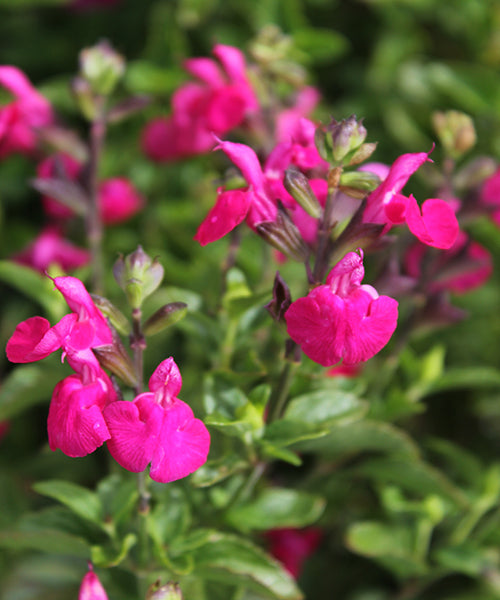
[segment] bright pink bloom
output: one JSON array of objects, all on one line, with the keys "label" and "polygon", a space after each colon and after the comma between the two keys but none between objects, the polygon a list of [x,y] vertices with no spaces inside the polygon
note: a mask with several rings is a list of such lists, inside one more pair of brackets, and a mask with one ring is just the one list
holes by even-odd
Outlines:
[{"label": "bright pink bloom", "polygon": [[280,112],[276,120],[276,126],[275,133],[277,143],[290,141],[291,136],[290,132],[296,131],[297,124],[301,119],[310,115],[320,100],[320,92],[315,88],[310,86],[306,86],[298,92],[297,96],[294,103],[291,107]]},{"label": "bright pink bloom", "polygon": [[372,357],[386,345],[396,328],[398,312],[398,302],[388,296],[380,296],[372,286],[360,284],[364,276],[363,253],[350,252],[332,269],[326,280],[326,284],[314,288],[308,295],[293,302],[285,314],[289,336],[298,344],[309,358],[324,366],[331,366],[343,359],[343,363],[349,365],[365,361]]},{"label": "bright pink bloom", "polygon": [[[492,258],[490,253],[485,248],[475,241],[470,241],[468,237],[464,232],[460,232],[452,247],[436,256],[433,261],[427,265],[425,278],[430,290],[434,291],[447,290],[460,294],[470,291],[479,287],[489,278],[493,270]],[[405,264],[408,274],[416,279],[421,277],[421,266],[425,256],[427,247],[418,242],[410,248],[405,257]]]},{"label": "bright pink bloom", "polygon": [[428,160],[428,153],[404,154],[393,163],[386,177],[382,182],[368,197],[363,219],[364,223],[378,223],[387,225],[387,231],[393,225],[406,222],[410,230],[419,240],[428,245],[443,249],[451,248],[460,229],[453,209],[448,203],[440,199],[430,199],[425,201],[420,209],[413,195],[406,197],[400,193],[411,175],[423,164]]},{"label": "bright pink bloom", "polygon": [[72,457],[82,457],[94,451],[111,437],[103,416],[102,411],[106,405],[117,400],[116,393],[110,380],[106,373],[101,370],[99,374],[89,374],[88,381],[80,375],[72,375],[59,382],[54,389],[50,406],[47,425],[48,429],[49,447],[54,451],[59,448],[66,455]]},{"label": "bright pink bloom", "polygon": [[31,84],[25,75],[17,68],[13,66],[0,66],[0,85],[8,90],[15,98],[12,102],[0,108],[0,158],[15,152],[26,154],[32,153],[37,144],[36,130],[53,123],[53,112],[50,104]]},{"label": "bright pink bloom", "polygon": [[108,600],[108,597],[103,587],[94,571],[93,572],[92,567],[89,563],[89,572],[83,577],[79,592],[78,600]]},{"label": "bright pink bloom", "polygon": [[99,346],[112,344],[112,333],[105,319],[95,305],[81,281],[73,277],[55,277],[54,282],[57,288],[63,295],[69,307],[73,312],[65,316],[52,328],[46,318],[35,316],[20,323],[7,343],[7,357],[11,362],[20,363],[29,363],[45,358],[55,351],[61,348],[70,365],[76,372],[85,376],[89,370],[95,374],[99,374],[101,369],[97,360],[91,349]]},{"label": "bright pink bloom", "polygon": [[500,169],[499,169],[485,181],[480,192],[480,203],[492,210],[491,216],[494,222],[500,227]]},{"label": "bright pink bloom", "polygon": [[42,231],[34,241],[30,243],[28,247],[13,257],[13,260],[21,264],[27,265],[40,272],[45,273],[49,266],[55,264],[60,266],[63,270],[67,272],[84,265],[90,261],[90,253],[86,250],[77,247],[63,237],[58,228],[49,226],[42,230]]},{"label": "bright pink bloom", "polygon": [[321,530],[314,528],[301,529],[283,528],[268,531],[266,534],[270,542],[270,551],[271,555],[281,562],[293,577],[297,579],[300,575],[304,563],[310,555],[312,555],[319,545],[323,534]]},{"label": "bright pink bloom", "polygon": [[120,223],[130,218],[138,212],[144,206],[144,200],[129,180],[125,178],[111,178],[100,183],[99,190],[99,200],[102,218],[105,225],[110,225]]},{"label": "bright pink bloom", "polygon": [[107,442],[110,453],[121,466],[132,472],[142,472],[151,462],[150,477],[160,482],[169,482],[185,477],[198,469],[206,461],[210,443],[210,435],[202,421],[195,418],[190,407],[177,397],[182,385],[181,375],[172,357],[160,362],[149,381],[149,391],[136,397],[133,402],[119,401],[108,405],[103,412],[112,438]]},{"label": "bright pink bloom", "polygon": [[185,69],[198,80],[184,85],[175,92],[172,99],[172,115],[168,118],[161,118],[151,121],[144,130],[142,144],[144,151],[149,158],[161,162],[168,161],[206,152],[213,148],[214,142],[213,134],[222,135],[243,123],[247,115],[258,109],[258,102],[246,75],[245,57],[238,48],[217,44],[212,51],[217,60],[206,58],[189,59],[185,63]]}]

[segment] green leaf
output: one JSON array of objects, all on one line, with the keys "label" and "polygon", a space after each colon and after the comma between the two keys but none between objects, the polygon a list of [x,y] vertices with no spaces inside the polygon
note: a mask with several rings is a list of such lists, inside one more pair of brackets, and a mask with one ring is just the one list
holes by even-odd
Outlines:
[{"label": "green leaf", "polygon": [[4,380],[0,389],[0,420],[5,420],[14,417],[36,404],[49,401],[52,395],[53,389],[61,373],[60,369],[52,369],[44,367],[31,365],[19,365]]},{"label": "green leaf", "polygon": [[0,260],[0,280],[10,285],[28,297],[42,306],[48,315],[49,320],[59,321],[67,310],[67,306],[61,294],[54,290],[54,284],[49,278],[28,267],[6,260]]},{"label": "green leaf", "polygon": [[368,408],[366,403],[353,394],[337,390],[319,390],[293,398],[289,403],[285,414],[285,418],[294,421],[302,422],[310,424],[326,424],[336,421],[351,421],[359,418],[367,412]]},{"label": "green leaf", "polygon": [[311,60],[316,61],[329,61],[340,56],[346,52],[349,46],[348,40],[341,34],[331,29],[323,29],[319,27],[310,27],[297,30],[293,33],[293,38],[296,46],[300,50]]},{"label": "green leaf", "polygon": [[324,498],[304,492],[290,489],[271,488],[264,491],[252,502],[232,508],[227,515],[229,522],[234,526],[242,531],[259,530],[267,530],[277,528],[293,527],[298,528],[314,523],[323,513],[325,506]]},{"label": "green leaf", "polygon": [[279,563],[249,541],[240,537],[216,532],[212,532],[206,544],[199,547],[193,554],[196,572],[200,577],[210,580],[241,586],[245,586],[254,591],[264,593],[269,596],[283,600],[300,600],[303,596],[292,577],[284,569]]},{"label": "green leaf", "polygon": [[137,503],[139,493],[137,487],[137,483],[134,477],[125,477],[120,474],[115,473],[104,479],[100,482],[96,490],[103,507],[103,513],[106,519],[109,515],[115,523],[120,523],[128,518],[134,509]]},{"label": "green leaf", "polygon": [[399,486],[422,497],[433,494],[447,498],[457,505],[463,508],[468,508],[470,504],[465,494],[439,470],[419,460],[409,461],[399,457],[386,457],[384,458],[368,460],[360,466],[356,468],[356,472],[374,479],[378,484],[383,483]]},{"label": "green leaf", "polygon": [[135,93],[142,93],[158,95],[163,94],[167,95],[173,92],[185,79],[185,73],[180,69],[166,69],[142,60],[128,62],[125,78],[125,83],[128,89]]},{"label": "green leaf", "polygon": [[226,435],[237,437],[241,437],[250,432],[256,430],[253,421],[243,420],[231,420],[219,414],[215,413],[205,417],[204,421],[206,425],[216,428]]},{"label": "green leaf", "polygon": [[412,555],[413,547],[411,531],[402,527],[389,525],[382,523],[369,521],[356,523],[349,528],[346,538],[346,544],[355,553],[375,559],[399,577],[405,578],[424,575],[427,571],[427,566]]},{"label": "green leaf", "polygon": [[266,427],[263,439],[268,441],[273,445],[279,447],[285,447],[303,441],[318,438],[328,434],[329,430],[325,428],[320,429],[316,425],[303,422],[281,419],[272,423]]},{"label": "green leaf", "polygon": [[154,529],[154,534],[161,543],[170,545],[175,540],[184,534],[189,527],[191,522],[191,517],[189,505],[185,494],[181,489],[174,487],[169,487],[157,499],[157,503],[148,518],[148,529],[152,538]]},{"label": "green leaf", "polygon": [[436,381],[428,388],[428,393],[434,393],[446,390],[469,388],[481,389],[486,388],[500,388],[500,370],[486,367],[464,367],[466,368],[449,369]]},{"label": "green leaf", "polygon": [[108,568],[117,566],[127,557],[130,550],[137,542],[137,538],[135,534],[129,532],[122,541],[121,545],[117,551],[114,546],[92,546],[91,551],[91,557],[92,561],[96,566]]},{"label": "green leaf", "polygon": [[358,422],[330,427],[330,434],[321,438],[300,443],[298,446],[299,450],[317,452],[330,456],[367,451],[378,451],[403,455],[409,458],[416,459],[419,455],[418,445],[403,431],[390,424],[373,421],[365,420]]},{"label": "green leaf", "polygon": [[99,526],[104,529],[103,516],[103,508],[100,499],[96,494],[81,486],[74,483],[60,480],[50,480],[33,484],[33,488],[36,492],[57,500],[66,506],[79,516]]},{"label": "green leaf", "polygon": [[260,448],[262,453],[264,457],[281,460],[293,465],[294,466],[300,466],[302,462],[301,458],[295,453],[285,448],[275,445],[264,439],[259,439],[261,440],[256,440],[256,442]]},{"label": "green leaf", "polygon": [[471,543],[467,543],[463,545],[440,549],[433,553],[433,557],[437,563],[448,570],[464,574],[471,577],[477,577],[493,569],[498,569],[498,554],[496,548],[480,548]]},{"label": "green leaf", "polygon": [[197,487],[207,487],[219,482],[234,474],[242,471],[249,467],[248,463],[234,454],[229,454],[215,460],[209,460],[194,473],[190,479],[191,484]]},{"label": "green leaf", "polygon": [[87,545],[81,538],[56,530],[48,528],[44,530],[34,531],[28,531],[6,530],[0,532],[0,548],[15,550],[17,552],[24,550],[36,550],[46,553],[59,554],[65,556],[73,556],[88,559],[90,558],[90,550]]}]

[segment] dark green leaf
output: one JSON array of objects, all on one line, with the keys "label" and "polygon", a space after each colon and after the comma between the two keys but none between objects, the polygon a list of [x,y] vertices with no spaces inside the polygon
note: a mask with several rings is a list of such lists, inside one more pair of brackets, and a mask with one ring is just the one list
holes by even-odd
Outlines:
[{"label": "dark green leaf", "polygon": [[215,460],[209,460],[192,475],[190,479],[191,484],[197,487],[207,487],[225,479],[235,473],[240,472],[248,468],[248,463],[234,454],[230,454]]},{"label": "dark green leaf", "polygon": [[335,421],[342,421],[358,419],[366,413],[368,408],[366,403],[353,394],[337,390],[319,390],[293,398],[290,402],[285,413],[285,418],[293,421],[302,422],[310,424],[325,424]]},{"label": "dark green leaf", "polygon": [[128,533],[122,541],[121,545],[117,551],[114,546],[100,546],[96,545],[91,548],[91,555],[92,561],[96,566],[109,568],[119,565],[127,556],[130,550],[137,541],[136,534]]},{"label": "dark green leaf", "polygon": [[28,531],[6,530],[0,532],[0,547],[17,551],[24,550],[37,550],[46,553],[60,554],[66,556],[73,556],[86,559],[90,558],[90,550],[85,542],[78,537],[57,530],[49,529],[30,532]]},{"label": "dark green leaf", "polygon": [[328,434],[329,430],[325,428],[320,428],[313,424],[285,419],[281,419],[272,423],[266,427],[263,439],[278,447],[285,447],[301,441],[318,438]]},{"label": "dark green leaf", "polygon": [[5,379],[0,390],[0,420],[5,420],[13,417],[21,413],[33,405],[43,402],[49,402],[54,388],[61,374],[60,370],[47,369],[46,367],[31,365],[20,365],[15,368]]}]

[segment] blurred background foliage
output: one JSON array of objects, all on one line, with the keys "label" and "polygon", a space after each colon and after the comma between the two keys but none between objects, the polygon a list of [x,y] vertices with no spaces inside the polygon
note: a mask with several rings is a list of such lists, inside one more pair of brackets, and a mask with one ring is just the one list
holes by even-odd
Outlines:
[{"label": "blurred background foliage", "polygon": [[[78,8],[64,0],[0,0],[0,63],[19,66],[55,106],[61,119],[84,134],[86,126],[73,103],[68,82],[77,70],[78,51],[105,37],[126,57],[129,65],[121,93],[151,94],[153,101],[143,113],[110,129],[101,176],[124,175],[131,178],[151,205],[128,226],[110,229],[106,238],[108,268],[119,252],[130,252],[140,241],[151,256],[158,254],[165,267],[167,286],[157,304],[184,299],[196,310],[203,302],[208,312],[217,306],[219,288],[213,284],[213,273],[226,255],[226,241],[200,250],[191,237],[213,199],[217,157],[203,156],[178,164],[156,166],[140,153],[140,131],[151,117],[168,113],[170,95],[186,77],[180,65],[185,57],[209,55],[215,41],[237,46],[248,53],[261,29],[274,24],[292,39],[291,56],[310,73],[310,82],[321,90],[323,103],[316,116],[324,121],[354,114],[364,117],[370,141],[379,141],[375,160],[391,163],[400,153],[429,150],[435,140],[430,120],[433,111],[454,109],[466,112],[474,119],[478,140],[476,153],[500,157],[500,4],[497,0],[147,0],[121,0],[112,5]],[[307,488],[331,499],[323,522],[331,531],[318,554],[309,562],[301,584],[310,599],[380,600],[413,598],[449,600],[487,600],[500,597],[498,510],[500,477],[495,466],[500,450],[500,381],[483,367],[497,368],[500,360],[500,237],[495,225],[485,220],[474,224],[473,235],[494,254],[495,271],[488,285],[452,302],[467,311],[471,317],[452,327],[414,339],[409,350],[399,356],[391,397],[377,398],[370,407],[369,417],[378,422],[348,431],[347,439],[326,440],[322,451],[333,460],[344,452],[377,450],[385,456],[365,462],[347,459],[348,469],[310,477]],[[30,489],[31,482],[57,475],[74,479],[73,460],[45,450],[33,459],[34,449],[45,445],[45,407],[36,406],[48,395],[62,369],[55,358],[45,362],[43,380],[35,370],[24,382],[26,389],[39,391],[20,419],[13,419],[0,451],[0,525],[5,526],[41,501]],[[32,162],[17,155],[0,163],[0,259],[19,251],[38,231],[42,217],[37,193],[25,184],[35,174]],[[407,531],[428,532],[447,514],[458,520],[461,508],[476,497],[489,517],[474,545],[434,555],[434,571],[428,571],[408,551]],[[72,560],[64,559],[66,564],[35,554],[12,568],[12,558],[0,557],[5,597],[14,600],[45,597],[38,592],[48,582],[60,581],[62,592],[52,588],[48,598],[65,598],[64,584],[75,585],[82,573]],[[161,341],[184,367],[185,395],[197,390],[200,367],[211,363],[196,339],[221,334],[212,324],[192,317]],[[15,323],[40,312],[36,299],[20,293],[14,285],[3,284],[0,338],[5,343]],[[393,463],[414,455],[411,441],[391,424],[396,421],[423,446],[418,451],[457,478],[458,484],[443,480],[421,462],[403,478]],[[266,286],[260,285],[266,258],[250,238],[240,264],[253,291],[266,291],[273,274],[268,265]],[[78,481],[91,483],[103,467],[100,452],[79,462]],[[249,332],[269,323],[261,312],[249,317]],[[279,481],[293,481],[297,476],[290,466],[275,473]],[[377,385],[377,367],[367,367],[366,385]],[[418,381],[411,403],[401,392]],[[152,340],[149,356],[154,356],[161,342]],[[442,157],[439,145],[431,155],[437,164]],[[109,294],[120,296],[110,277]],[[252,370],[258,371],[257,359],[247,358]],[[453,373],[440,382],[444,366]],[[12,368],[1,358],[4,375]],[[19,387],[10,402],[20,402]],[[424,177],[416,184],[429,191]],[[312,442],[301,450],[319,450]],[[441,575],[441,582],[425,591]]]}]

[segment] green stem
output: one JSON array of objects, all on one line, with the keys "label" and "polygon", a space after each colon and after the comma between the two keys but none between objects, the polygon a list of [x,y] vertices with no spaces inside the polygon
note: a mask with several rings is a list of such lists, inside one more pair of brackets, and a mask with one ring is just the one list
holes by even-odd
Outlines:
[{"label": "green stem", "polygon": [[289,390],[298,365],[287,360],[284,365],[277,385],[272,394],[269,403],[269,409],[267,421],[267,425],[278,419],[282,416],[288,397]]}]

